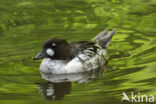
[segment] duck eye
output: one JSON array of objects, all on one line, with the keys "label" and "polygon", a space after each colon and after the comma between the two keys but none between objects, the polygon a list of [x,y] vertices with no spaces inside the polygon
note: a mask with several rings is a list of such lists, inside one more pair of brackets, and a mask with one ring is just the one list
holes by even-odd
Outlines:
[{"label": "duck eye", "polygon": [[56,43],[52,43],[52,47],[55,47],[56,45]]}]

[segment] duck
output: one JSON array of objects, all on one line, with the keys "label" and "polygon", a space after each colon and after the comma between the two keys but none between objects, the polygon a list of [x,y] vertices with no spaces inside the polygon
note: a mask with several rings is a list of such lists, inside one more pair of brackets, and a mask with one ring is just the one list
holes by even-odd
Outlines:
[{"label": "duck", "polygon": [[93,70],[97,70],[101,68],[108,63],[108,61],[107,48],[111,41],[113,36],[115,33],[115,29],[114,29],[107,34],[107,32],[110,30],[106,29],[105,30],[101,32],[90,41],[85,41],[71,42],[67,42],[65,39],[53,38],[46,40],[44,44],[43,45],[42,50],[32,59],[35,60],[43,59],[43,60],[40,65],[40,72],[44,73],[59,74],[64,74],[77,73],[88,72]]}]

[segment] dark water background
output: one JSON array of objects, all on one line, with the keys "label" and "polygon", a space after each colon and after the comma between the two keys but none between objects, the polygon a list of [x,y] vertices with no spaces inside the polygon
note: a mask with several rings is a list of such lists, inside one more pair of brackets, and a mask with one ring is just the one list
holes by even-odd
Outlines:
[{"label": "dark water background", "polygon": [[[0,104],[74,104],[121,104],[122,93],[123,91],[129,94],[132,92],[156,96],[156,22],[156,0],[0,0]],[[41,61],[33,61],[32,58],[39,52],[44,41],[50,38],[56,37],[59,38],[63,38],[69,41],[91,40],[94,36],[106,28],[117,30],[108,49],[109,57],[109,62],[107,68],[109,69],[104,75],[86,83],[68,82],[53,84],[42,79],[38,68]],[[45,96],[45,91],[50,86],[54,87],[55,95],[54,97]]]}]

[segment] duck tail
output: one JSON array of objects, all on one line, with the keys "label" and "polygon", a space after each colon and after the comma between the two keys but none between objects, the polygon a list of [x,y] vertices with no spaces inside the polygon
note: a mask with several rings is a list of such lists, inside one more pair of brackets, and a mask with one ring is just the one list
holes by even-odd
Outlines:
[{"label": "duck tail", "polygon": [[108,29],[105,29],[105,30],[97,35],[93,40],[93,42],[94,42],[101,46],[101,47],[106,48],[109,44],[110,43],[112,38],[115,33],[115,29],[114,29],[110,32],[107,34]]}]

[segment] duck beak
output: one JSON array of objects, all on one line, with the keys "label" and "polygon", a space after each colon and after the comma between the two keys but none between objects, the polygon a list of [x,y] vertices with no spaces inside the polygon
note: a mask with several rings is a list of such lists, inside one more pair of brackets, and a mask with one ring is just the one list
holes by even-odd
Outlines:
[{"label": "duck beak", "polygon": [[45,58],[45,56],[42,50],[41,52],[36,55],[33,59],[33,60],[37,60]]}]

